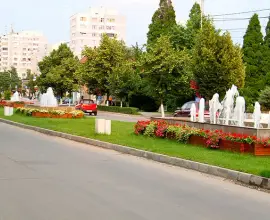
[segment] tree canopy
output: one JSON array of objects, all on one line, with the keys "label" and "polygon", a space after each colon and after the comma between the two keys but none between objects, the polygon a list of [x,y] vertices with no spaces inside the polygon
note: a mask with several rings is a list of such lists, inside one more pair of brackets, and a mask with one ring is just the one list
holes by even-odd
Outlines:
[{"label": "tree canopy", "polygon": [[49,56],[47,56],[38,64],[41,74],[37,80],[38,85],[43,93],[48,87],[52,87],[58,95],[62,97],[65,92],[70,92],[74,91],[78,89],[78,79],[75,73],[77,69],[78,62],[78,58],[74,56],[74,55],[70,49],[66,44],[61,44],[58,49],[52,51]]},{"label": "tree canopy", "polygon": [[227,32],[221,36],[219,31],[215,30],[212,20],[206,20],[196,39],[195,45],[193,51],[193,61],[192,66],[194,77],[197,82],[199,87],[199,91],[202,96],[208,99],[212,98],[215,93],[219,93],[221,96],[225,94],[226,90],[230,88],[234,84],[240,88],[244,85],[245,74],[244,67],[242,60],[242,54],[241,50],[239,46],[233,44],[230,34]]},{"label": "tree canopy", "polygon": [[152,18],[152,22],[149,26],[149,30],[147,36],[147,45],[149,46],[156,42],[159,37],[160,39],[161,35],[168,35],[170,35],[169,34],[171,30],[176,24],[176,17],[173,5],[172,4],[171,0],[160,0],[159,8],[157,9]]}]

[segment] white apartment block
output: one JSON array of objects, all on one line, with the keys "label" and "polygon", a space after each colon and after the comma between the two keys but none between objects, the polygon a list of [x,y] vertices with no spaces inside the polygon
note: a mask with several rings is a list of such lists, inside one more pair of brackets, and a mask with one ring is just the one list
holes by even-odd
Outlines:
[{"label": "white apartment block", "polygon": [[9,70],[12,66],[16,68],[20,78],[24,79],[26,76],[27,69],[30,69],[32,73],[39,74],[38,63],[40,61],[47,55],[48,42],[44,35],[38,32],[30,31],[24,31],[17,33],[12,31],[8,34],[0,36],[0,71]]},{"label": "white apartment block", "polygon": [[75,15],[71,16],[70,21],[70,47],[76,56],[81,57],[81,53],[85,46],[92,47],[99,46],[102,34],[106,34],[110,37],[116,36],[120,40],[126,41],[126,18],[118,13],[116,10],[101,7],[99,8],[89,8],[88,11],[75,14]]}]

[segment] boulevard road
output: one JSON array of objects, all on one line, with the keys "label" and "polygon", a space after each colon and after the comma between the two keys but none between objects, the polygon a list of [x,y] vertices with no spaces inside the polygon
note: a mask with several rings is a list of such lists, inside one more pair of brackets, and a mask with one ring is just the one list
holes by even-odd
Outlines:
[{"label": "boulevard road", "polygon": [[196,172],[166,165],[131,156],[120,154],[120,153],[45,135],[0,123],[0,220],[7,220],[150,220],[239,220],[270,219],[270,194],[240,186],[225,180]]}]

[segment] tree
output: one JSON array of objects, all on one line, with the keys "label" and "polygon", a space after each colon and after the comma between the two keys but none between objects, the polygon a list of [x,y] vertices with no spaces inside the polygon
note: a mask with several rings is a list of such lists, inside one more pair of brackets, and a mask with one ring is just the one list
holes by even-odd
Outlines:
[{"label": "tree", "polygon": [[244,56],[243,59],[246,66],[246,83],[245,81],[246,86],[243,90],[246,100],[249,106],[256,101],[259,95],[260,91],[264,86],[263,73],[262,69],[263,53],[262,51],[263,47],[263,36],[261,32],[261,27],[259,19],[257,14],[254,14],[250,20],[247,30],[244,36],[243,48],[243,52]]},{"label": "tree", "polygon": [[40,88],[42,92],[45,92],[48,87],[52,87],[61,98],[66,91],[70,93],[78,89],[78,81],[77,77],[75,73],[77,69],[78,62],[78,58],[74,56],[74,55],[70,49],[66,44],[61,44],[57,50],[53,50],[50,55],[45,57],[38,65],[42,74],[37,78],[37,83]]},{"label": "tree", "polygon": [[264,39],[263,50],[263,63],[262,67],[263,73],[266,77],[265,84],[268,86],[270,86],[270,18],[269,16],[269,20],[266,27],[266,34]]},{"label": "tree", "polygon": [[154,45],[150,46],[148,52],[144,54],[141,64],[144,70],[143,77],[147,82],[149,89],[150,94],[154,97],[158,98],[161,105],[161,111],[164,118],[164,113],[163,104],[169,94],[174,93],[178,93],[179,96],[181,93],[185,93],[189,87],[189,81],[191,77],[190,73],[188,70],[188,65],[190,61],[190,58],[185,50],[183,51],[179,51],[175,50],[171,44],[168,36],[161,36]]},{"label": "tree", "polygon": [[270,94],[270,87],[266,87],[261,93],[260,95],[259,102],[265,109],[266,110],[270,110],[270,98],[269,100]]},{"label": "tree", "polygon": [[14,90],[21,88],[21,83],[22,85],[20,78],[18,76],[17,69],[15,67],[11,67],[11,68],[8,72],[10,75],[10,79],[11,89]]},{"label": "tree", "polygon": [[152,18],[152,22],[149,26],[149,30],[147,35],[148,41],[147,39],[147,44],[148,46],[154,44],[161,35],[169,35],[170,32],[172,27],[176,25],[176,17],[174,9],[171,0],[160,0],[159,7],[154,14]]},{"label": "tree", "polygon": [[83,54],[87,59],[86,63],[81,64],[78,70],[78,74],[80,78],[82,83],[87,85],[89,87],[89,91],[94,94],[96,90],[109,95],[110,91],[110,87],[109,78],[113,72],[115,68],[120,66],[125,60],[127,53],[126,47],[123,41],[119,41],[115,38],[109,38],[105,33],[101,40],[99,48],[85,48]]},{"label": "tree", "polygon": [[233,44],[230,34],[228,33],[221,35],[219,31],[216,31],[214,26],[211,20],[205,21],[202,29],[197,36],[193,52],[193,59],[192,68],[195,79],[197,82],[199,87],[199,91],[202,96],[208,99],[212,98],[213,94],[218,93],[223,96],[228,88],[229,88],[234,84],[240,88],[244,85],[245,74],[244,67],[242,60],[242,53],[240,47]]},{"label": "tree", "polygon": [[0,93],[6,91],[6,90],[10,90],[10,85],[11,81],[10,78],[10,74],[7,72],[0,72]]},{"label": "tree", "polygon": [[198,34],[201,28],[202,23],[201,19],[205,20],[201,15],[201,9],[199,4],[197,3],[195,3],[192,8],[189,15],[189,19],[187,22],[186,30],[187,40],[186,44],[187,48],[191,49],[194,46],[195,42],[196,35]]}]

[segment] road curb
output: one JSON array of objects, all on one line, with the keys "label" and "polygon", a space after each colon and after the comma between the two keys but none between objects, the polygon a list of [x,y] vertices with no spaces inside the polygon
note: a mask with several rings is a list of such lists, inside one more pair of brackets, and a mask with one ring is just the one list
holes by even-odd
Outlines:
[{"label": "road curb", "polygon": [[68,134],[28,125],[23,124],[11,121],[4,119],[0,119],[0,122],[15,126],[22,128],[31,130],[48,135],[53,136],[64,138],[70,140],[95,146],[120,152],[126,154],[144,158],[158,162],[180,167],[193,170],[212,175],[220,177],[237,182],[246,184],[252,186],[265,189],[270,190],[270,179],[250,174],[219,167],[201,163],[173,157],[141,150],[133,148],[105,142],[87,138]]}]

